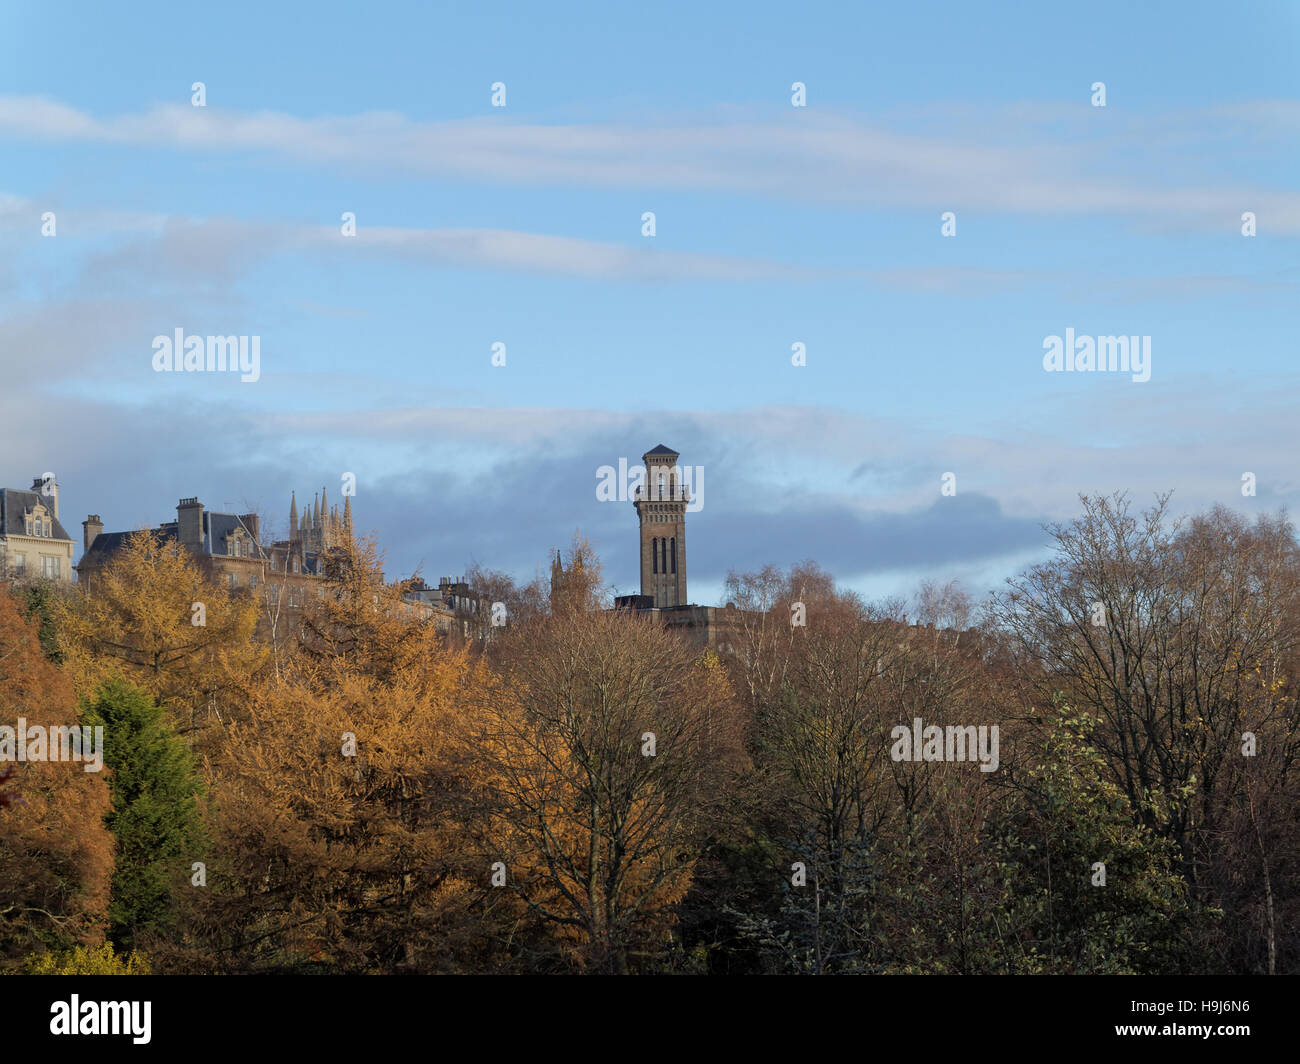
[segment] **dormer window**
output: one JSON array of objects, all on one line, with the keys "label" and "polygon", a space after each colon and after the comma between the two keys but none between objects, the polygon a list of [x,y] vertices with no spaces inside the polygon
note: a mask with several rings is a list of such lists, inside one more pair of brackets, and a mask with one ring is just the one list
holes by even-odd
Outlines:
[{"label": "dormer window", "polygon": [[242,529],[235,529],[226,535],[226,550],[228,556],[237,557],[251,557],[251,543],[247,534]]},{"label": "dormer window", "polygon": [[39,537],[52,537],[52,520],[43,507],[39,506],[32,512],[24,515],[25,535]]}]

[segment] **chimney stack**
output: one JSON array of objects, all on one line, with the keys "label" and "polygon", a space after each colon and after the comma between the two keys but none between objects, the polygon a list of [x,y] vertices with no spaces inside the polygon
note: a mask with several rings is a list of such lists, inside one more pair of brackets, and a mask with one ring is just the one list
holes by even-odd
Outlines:
[{"label": "chimney stack", "polygon": [[82,522],[83,528],[83,535],[84,551],[89,551],[97,536],[103,532],[103,524],[99,515],[92,514],[88,516],[87,520]]},{"label": "chimney stack", "polygon": [[177,510],[177,532],[180,543],[188,549],[199,554],[203,553],[203,507],[196,497],[179,499]]}]

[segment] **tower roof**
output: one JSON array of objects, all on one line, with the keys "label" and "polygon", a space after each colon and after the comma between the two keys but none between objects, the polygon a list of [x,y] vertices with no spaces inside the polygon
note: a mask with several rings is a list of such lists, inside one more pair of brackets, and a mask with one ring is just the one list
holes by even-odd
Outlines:
[{"label": "tower roof", "polygon": [[646,452],[642,457],[647,457],[653,455],[671,455],[675,457],[679,456],[679,453],[660,443],[654,448]]}]

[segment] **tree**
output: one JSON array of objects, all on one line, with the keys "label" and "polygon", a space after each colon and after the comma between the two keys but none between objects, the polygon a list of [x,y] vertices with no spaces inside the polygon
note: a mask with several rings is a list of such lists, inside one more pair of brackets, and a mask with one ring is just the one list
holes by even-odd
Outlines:
[{"label": "tree", "polygon": [[1061,703],[1050,713],[1040,732],[1029,771],[1010,781],[1015,793],[1002,800],[988,832],[996,844],[1006,898],[1000,930],[1002,961],[995,969],[1022,974],[1148,974],[1184,971],[1194,952],[1190,932],[1196,915],[1179,872],[1178,846],[1134,820],[1122,790],[1106,778],[1102,756],[1092,742],[1097,722]]},{"label": "tree", "polygon": [[201,712],[219,715],[237,702],[265,658],[265,649],[251,642],[257,621],[257,607],[251,596],[207,579],[197,560],[177,542],[145,529],[132,534],[108,564],[54,609],[60,649],[80,694],[89,697],[107,677],[120,672],[127,680],[147,691],[180,722],[187,717],[191,727]]},{"label": "tree", "polygon": [[549,593],[549,608],[552,613],[573,612],[585,612],[610,607],[609,590],[603,582],[603,566],[593,546],[587,538],[575,531],[571,544],[564,552],[557,554],[552,567],[552,575]]},{"label": "tree", "polygon": [[115,954],[112,946],[106,943],[96,949],[79,946],[72,950],[55,953],[44,953],[30,956],[22,967],[23,974],[43,975],[151,975],[151,967],[146,957],[134,951],[124,955]]},{"label": "tree", "polygon": [[424,641],[396,666],[385,649],[373,673],[354,649],[348,655],[296,663],[278,683],[257,691],[248,714],[233,722],[208,763],[217,811],[206,889],[199,892],[184,944],[166,953],[170,970],[237,972],[447,972],[496,966],[491,947],[468,914],[486,894],[481,863],[470,861],[465,799],[476,769],[473,751],[463,743],[471,688],[485,682],[464,650],[450,652],[428,626],[413,625]]},{"label": "tree", "polygon": [[[519,585],[507,572],[487,569],[474,562],[466,569],[464,580],[478,600],[478,611],[469,619],[476,637],[481,643],[488,643],[502,628],[513,628],[526,624],[545,613],[548,607],[548,592],[540,574],[527,584]],[[504,625],[494,624],[493,608],[499,603],[504,609]]]},{"label": "tree", "polygon": [[204,833],[198,806],[201,787],[193,754],[168,726],[164,712],[149,694],[116,677],[103,683],[83,713],[84,724],[103,727],[112,805],[105,822],[117,840],[117,865],[113,875],[109,935],[118,947],[129,950],[140,942],[142,933],[166,936],[176,928],[176,890],[186,889],[191,862],[203,852]]},{"label": "tree", "polygon": [[326,551],[321,561],[323,580],[314,599],[309,597],[301,614],[300,648],[308,658],[317,662],[334,662],[363,670],[381,680],[398,675],[427,649],[427,629],[432,631],[432,622],[421,618],[418,607],[402,599],[402,586],[385,583],[382,555],[372,538],[353,539],[345,537],[342,543]]},{"label": "tree", "polygon": [[[1077,521],[1049,528],[1056,542],[1055,557],[1026,571],[995,601],[993,616],[1014,646],[1024,702],[1049,703],[1056,692],[1098,722],[1093,739],[1108,778],[1122,790],[1135,820],[1178,845],[1181,871],[1198,902],[1228,914],[1204,948],[1257,964],[1266,941],[1283,954],[1282,970],[1300,963],[1300,936],[1283,929],[1268,902],[1272,880],[1300,856],[1300,838],[1283,796],[1295,796],[1300,715],[1294,689],[1300,633],[1300,555],[1291,526],[1281,517],[1261,516],[1252,524],[1220,507],[1181,524],[1168,517],[1168,495],[1137,516],[1125,495],[1083,500],[1084,513]],[[1255,747],[1267,754],[1251,765]]]},{"label": "tree", "polygon": [[[757,905],[737,906],[739,934],[783,970],[818,974],[899,970],[968,970],[969,917],[988,893],[971,863],[988,797],[968,767],[893,761],[889,756],[891,728],[920,716],[929,724],[986,722],[986,698],[974,638],[932,626],[912,628],[900,622],[897,605],[868,609],[811,575],[788,582],[775,574],[733,581],[733,591],[761,585],[779,589],[770,611],[776,613],[784,596],[799,593],[806,608],[803,620],[770,656],[780,668],[766,668],[750,688],[758,721],[755,764],[767,802],[751,815],[751,829],[773,860],[766,873],[770,894]],[[943,934],[912,949],[926,922],[943,925]],[[804,883],[791,883],[791,867],[797,861]],[[944,601],[931,589],[922,589],[924,602]],[[943,591],[947,602],[961,602],[952,586]],[[762,616],[749,622],[756,629],[765,622]],[[779,908],[772,889],[780,885]],[[932,608],[932,619],[946,619]]]},{"label": "tree", "polygon": [[55,601],[59,591],[52,580],[45,579],[34,579],[27,582],[21,592],[24,603],[24,615],[29,619],[35,616],[38,620],[41,648],[46,657],[56,664],[62,664],[62,655],[59,650],[57,635]]},{"label": "tree", "polygon": [[[67,949],[79,943],[93,945],[102,941],[113,863],[113,840],[102,821],[109,807],[109,793],[102,772],[85,771],[86,763],[24,760],[4,767],[6,800],[0,803],[0,966],[40,949]],[[29,729],[78,726],[72,685],[42,652],[37,623],[22,616],[22,606],[4,587],[0,587],[0,684],[6,711],[0,725],[13,733],[22,717]],[[7,761],[14,759],[13,735],[0,731],[0,747]]]},{"label": "tree", "polygon": [[481,833],[484,862],[505,866],[508,886],[530,915],[555,933],[554,951],[589,971],[627,973],[637,957],[661,954],[673,921],[673,908],[689,885],[693,863],[721,812],[727,785],[742,757],[730,685],[717,657],[691,650],[675,636],[625,614],[568,609],[515,634],[502,661],[499,687],[485,691],[474,740],[489,774],[483,791],[488,820]]}]

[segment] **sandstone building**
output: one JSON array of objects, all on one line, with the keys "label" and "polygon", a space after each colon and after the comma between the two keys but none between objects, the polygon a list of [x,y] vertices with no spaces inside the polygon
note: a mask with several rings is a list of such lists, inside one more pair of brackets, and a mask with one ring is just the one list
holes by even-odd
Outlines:
[{"label": "sandstone building", "polygon": [[[236,514],[207,509],[196,496],[178,500],[175,521],[164,522],[154,530],[165,542],[177,542],[197,559],[207,579],[225,582],[229,587],[255,593],[268,608],[294,614],[313,596],[325,595],[324,579],[330,564],[354,533],[350,496],[345,498],[342,511],[330,505],[324,488],[300,514],[294,493],[290,495],[289,538],[266,543],[261,541],[261,520],[256,513]],[[90,582],[122,547],[132,532],[105,532],[99,515],[91,514],[84,523],[84,553],[76,569],[82,582]],[[462,589],[441,587],[437,596],[405,595],[405,607],[415,616],[433,621],[442,632],[451,628],[455,615],[463,611]]]},{"label": "sandstone building", "polygon": [[680,453],[660,443],[642,456],[646,472],[645,484],[636,491],[633,501],[639,521],[640,594],[616,597],[615,609],[634,611],[649,622],[679,631],[694,643],[724,651],[731,650],[731,638],[742,621],[741,612],[733,606],[721,608],[690,604],[687,588],[685,513],[690,497],[678,464]]},{"label": "sandstone building", "polygon": [[0,578],[39,578],[68,582],[72,580],[73,541],[60,522],[58,485],[52,476],[34,478],[32,487],[27,490],[0,488]]}]

